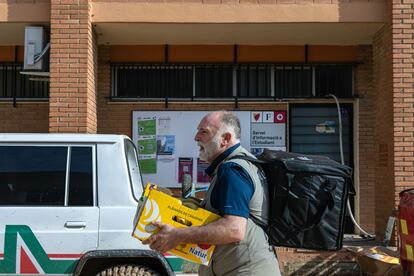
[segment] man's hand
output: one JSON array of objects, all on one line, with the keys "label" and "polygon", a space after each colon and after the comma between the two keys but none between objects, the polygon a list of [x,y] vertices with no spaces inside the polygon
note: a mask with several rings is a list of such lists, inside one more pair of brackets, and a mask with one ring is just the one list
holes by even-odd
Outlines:
[{"label": "man's hand", "polygon": [[173,227],[169,225],[159,222],[152,222],[153,225],[159,228],[159,232],[153,235],[148,239],[142,242],[144,244],[149,244],[150,248],[159,252],[164,253],[178,246],[180,243],[178,232],[178,228]]},{"label": "man's hand", "polygon": [[164,253],[176,247],[180,244],[205,244],[214,245],[227,244],[242,241],[245,235],[247,226],[247,218],[229,215],[224,215],[223,217],[206,225],[200,226],[178,228],[159,222],[152,222],[153,225],[159,228],[159,232],[143,242],[143,244],[149,244],[151,249]]}]

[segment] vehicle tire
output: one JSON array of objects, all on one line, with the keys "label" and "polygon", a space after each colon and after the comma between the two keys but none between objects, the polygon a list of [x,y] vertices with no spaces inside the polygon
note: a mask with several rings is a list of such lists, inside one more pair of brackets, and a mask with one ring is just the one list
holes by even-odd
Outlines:
[{"label": "vehicle tire", "polygon": [[161,275],[157,272],[156,272],[150,268],[143,266],[136,265],[132,264],[128,264],[124,265],[119,265],[104,269],[95,276],[159,276]]}]

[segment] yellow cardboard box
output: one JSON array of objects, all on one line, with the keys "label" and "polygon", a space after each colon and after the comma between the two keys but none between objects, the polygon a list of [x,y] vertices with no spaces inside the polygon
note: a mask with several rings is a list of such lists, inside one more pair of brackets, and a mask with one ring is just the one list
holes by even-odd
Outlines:
[{"label": "yellow cardboard box", "polygon": [[[150,222],[157,221],[177,227],[182,228],[180,227],[198,226],[206,224],[216,220],[221,217],[202,208],[193,209],[183,205],[181,201],[158,190],[156,185],[152,184],[147,184],[135,221],[136,221],[132,236],[142,241],[147,239],[152,235],[158,233],[158,229]],[[199,264],[208,265],[215,247],[214,245],[182,244],[168,252],[186,260],[194,262]]]},{"label": "yellow cardboard box", "polygon": [[362,273],[369,275],[376,276],[380,276],[384,275],[391,276],[403,276],[403,271],[398,256],[398,252],[387,248],[382,246],[376,246],[372,247],[348,247],[347,250],[352,252],[358,263],[360,267]]}]

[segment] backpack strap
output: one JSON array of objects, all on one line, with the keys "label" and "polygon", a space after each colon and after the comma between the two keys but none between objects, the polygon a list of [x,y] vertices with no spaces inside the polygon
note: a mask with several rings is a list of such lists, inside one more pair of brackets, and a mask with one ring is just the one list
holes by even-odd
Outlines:
[{"label": "backpack strap", "polygon": [[225,160],[228,161],[235,159],[240,159],[248,161],[256,165],[256,166],[261,164],[265,164],[268,162],[261,160],[245,155],[237,155]]},{"label": "backpack strap", "polygon": [[[266,164],[266,162],[255,158],[253,158],[244,154],[245,155],[237,155],[230,158],[225,161],[230,161],[235,159],[239,159],[247,161],[253,164],[259,168],[261,171],[262,169],[260,165],[262,164]],[[267,225],[249,213],[249,217],[254,223],[260,227],[267,233],[269,222]]]}]

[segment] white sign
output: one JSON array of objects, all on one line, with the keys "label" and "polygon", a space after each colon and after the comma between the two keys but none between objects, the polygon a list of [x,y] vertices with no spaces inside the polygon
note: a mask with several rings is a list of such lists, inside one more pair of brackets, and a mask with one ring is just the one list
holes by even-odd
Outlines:
[{"label": "white sign", "polygon": [[252,112],[251,119],[251,136],[250,143],[251,147],[261,148],[280,147],[284,147],[286,144],[286,111],[264,111],[262,112]]},{"label": "white sign", "polygon": [[262,122],[262,112],[251,112],[251,122],[256,123]]},{"label": "white sign", "polygon": [[274,123],[274,113],[273,111],[271,112],[263,112],[263,123]]}]

